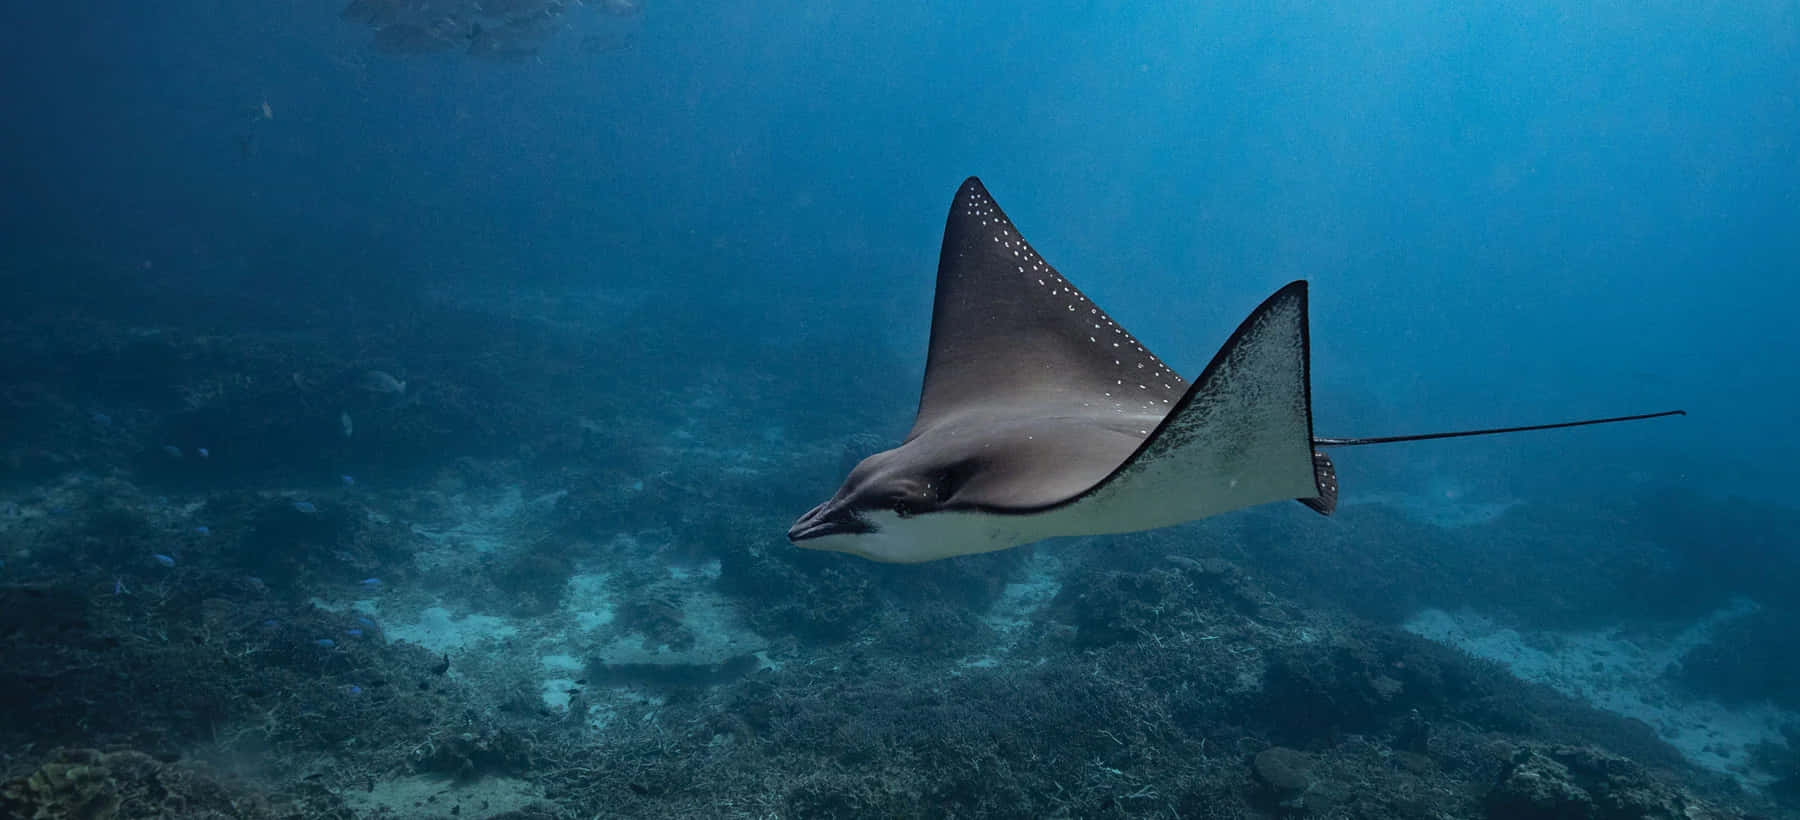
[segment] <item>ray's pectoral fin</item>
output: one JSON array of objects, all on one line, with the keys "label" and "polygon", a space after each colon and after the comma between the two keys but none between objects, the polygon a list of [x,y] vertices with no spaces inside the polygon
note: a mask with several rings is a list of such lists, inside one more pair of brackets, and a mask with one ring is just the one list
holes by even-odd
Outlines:
[{"label": "ray's pectoral fin", "polygon": [[1141,446],[1106,478],[1069,503],[1095,505],[1096,517],[1117,526],[1107,531],[1139,530],[1170,525],[1277,500],[1298,499],[1327,514],[1335,506],[1336,480],[1330,461],[1312,447],[1306,283],[1298,280],[1277,291],[1249,315]]}]

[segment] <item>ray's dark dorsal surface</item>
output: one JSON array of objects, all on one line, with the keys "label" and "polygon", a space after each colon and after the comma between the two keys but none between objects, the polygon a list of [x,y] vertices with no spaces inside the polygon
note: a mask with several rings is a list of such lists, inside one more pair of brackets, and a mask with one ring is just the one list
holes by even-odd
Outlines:
[{"label": "ray's dark dorsal surface", "polygon": [[1065,396],[1092,397],[1096,388],[1104,398],[1112,387],[1144,388],[1130,399],[1135,413],[1161,416],[1188,384],[1039,256],[974,177],[959,189],[946,225],[936,288],[930,344],[918,418],[911,435],[964,409],[1005,401],[1021,404]]},{"label": "ray's dark dorsal surface", "polygon": [[1051,537],[1128,532],[1158,528],[1274,501],[1294,499],[1327,516],[1335,509],[1338,487],[1334,464],[1319,448],[1540,430],[1675,415],[1678,411],[1526,426],[1373,438],[1317,438],[1312,431],[1306,282],[1288,283],[1251,312],[1192,383],[1187,382],[1037,254],[977,179],[970,177],[955,194],[943,237],[925,378],[914,426],[899,447],[869,456],[854,468],[835,495],[797,520],[788,537],[802,547],[853,553],[873,560],[909,563],[1003,549]]}]

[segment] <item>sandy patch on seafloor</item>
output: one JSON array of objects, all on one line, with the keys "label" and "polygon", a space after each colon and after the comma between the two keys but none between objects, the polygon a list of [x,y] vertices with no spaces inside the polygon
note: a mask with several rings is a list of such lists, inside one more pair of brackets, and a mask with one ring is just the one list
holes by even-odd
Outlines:
[{"label": "sandy patch on seafloor", "polygon": [[376,782],[369,789],[352,789],[339,792],[339,796],[361,817],[376,816],[419,820],[453,817],[476,820],[498,817],[536,806],[550,807],[540,792],[524,780],[490,776],[464,784],[441,777],[417,775]]},{"label": "sandy patch on seafloor", "polygon": [[1518,678],[1543,684],[1605,710],[1643,721],[1696,765],[1731,775],[1752,788],[1767,785],[1775,778],[1753,767],[1749,750],[1762,742],[1785,743],[1780,727],[1800,722],[1800,715],[1765,704],[1732,706],[1690,696],[1671,687],[1664,672],[1692,649],[1708,642],[1718,626],[1755,611],[1755,603],[1740,601],[1719,610],[1668,638],[1626,637],[1620,630],[1520,633],[1470,611],[1451,613],[1431,608],[1415,614],[1404,626],[1408,631],[1503,664]]}]

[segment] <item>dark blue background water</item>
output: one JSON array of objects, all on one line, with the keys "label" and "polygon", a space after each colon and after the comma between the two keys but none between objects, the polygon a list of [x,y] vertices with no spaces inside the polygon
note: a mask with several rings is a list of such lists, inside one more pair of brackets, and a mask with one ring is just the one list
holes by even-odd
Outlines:
[{"label": "dark blue background water", "polygon": [[[1520,488],[1620,481],[1770,493],[1792,459],[1794,308],[1800,242],[1800,4],[1772,0],[1726,3],[1273,3],[1202,9],[1070,1],[1024,4],[654,3],[635,21],[635,47],[614,54],[582,47],[585,34],[620,23],[581,9],[539,58],[516,63],[375,54],[334,2],[89,2],[18,11],[0,33],[4,258],[10,298],[43,298],[47,281],[105,282],[82,297],[97,301],[153,281],[164,298],[114,306],[145,324],[277,324],[296,303],[379,316],[422,288],[656,289],[670,313],[709,314],[720,338],[693,339],[695,358],[734,334],[824,333],[920,362],[942,217],[958,180],[978,173],[1044,254],[1182,371],[1196,372],[1243,313],[1287,279],[1312,278],[1319,432],[1370,435],[1687,407],[1691,418],[1608,429],[1344,456],[1346,481],[1387,469],[1477,475]],[[804,361],[767,362],[795,391],[824,394],[840,373],[809,372]],[[902,418],[913,403],[917,374],[885,374]]]}]

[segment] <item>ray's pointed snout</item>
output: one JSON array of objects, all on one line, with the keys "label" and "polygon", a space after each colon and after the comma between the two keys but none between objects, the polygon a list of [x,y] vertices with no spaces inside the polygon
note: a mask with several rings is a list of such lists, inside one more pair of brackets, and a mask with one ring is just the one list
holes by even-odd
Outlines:
[{"label": "ray's pointed snout", "polygon": [[788,531],[788,539],[796,544],[828,535],[872,532],[873,528],[854,512],[840,505],[828,501],[815,507],[796,521]]},{"label": "ray's pointed snout", "polygon": [[791,542],[797,542],[809,537],[812,531],[819,528],[827,504],[819,504],[803,515],[789,528],[787,536]]}]

